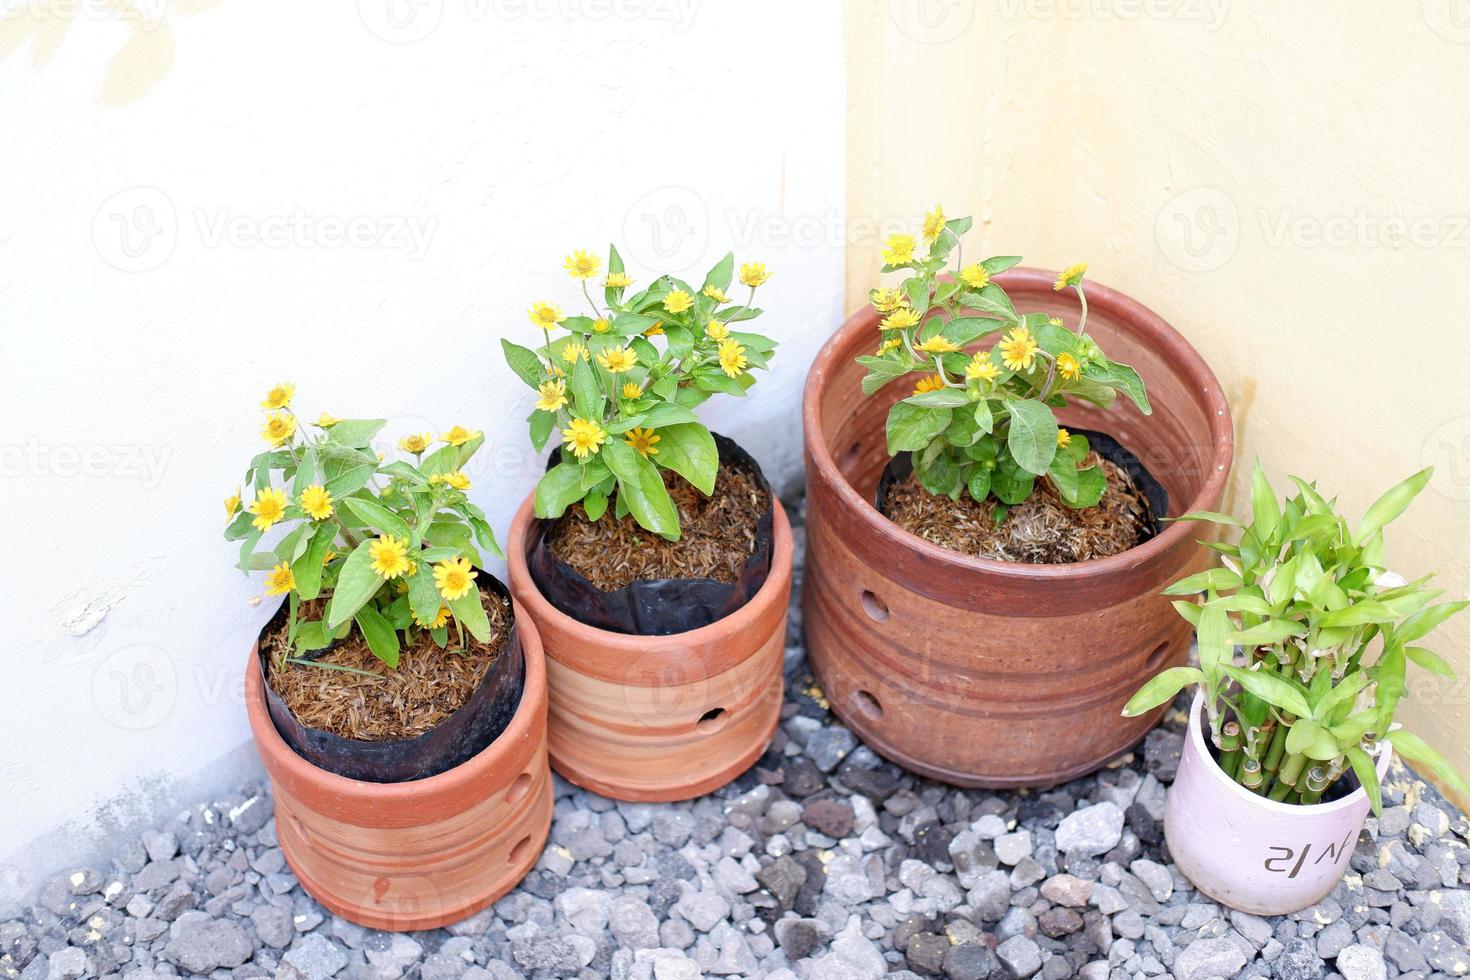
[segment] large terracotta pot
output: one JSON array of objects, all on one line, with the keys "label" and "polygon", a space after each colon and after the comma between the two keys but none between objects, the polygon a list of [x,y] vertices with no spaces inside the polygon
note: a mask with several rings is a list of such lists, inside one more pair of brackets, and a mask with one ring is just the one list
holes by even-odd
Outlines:
[{"label": "large terracotta pot", "polygon": [[513,609],[526,664],[521,702],[506,730],[483,751],[448,771],[420,780],[392,783],[359,782],[315,767],[296,755],[278,734],[267,713],[256,651],[252,650],[246,673],[246,706],[254,738],[274,790],[278,839],[286,858],[305,890],[333,913],[368,927],[401,931],[437,928],[472,915],[510,891],[531,869],[545,845],[552,813],[552,788],[546,753],[546,674],[541,642],[529,616],[517,605]]},{"label": "large terracotta pot", "polygon": [[[1361,786],[1335,801],[1303,806],[1269,800],[1242,787],[1223,773],[1205,743],[1202,694],[1195,694],[1179,770],[1166,802],[1165,833],[1171,858],[1198,890],[1227,906],[1256,915],[1283,915],[1311,907],[1331,893],[1347,868],[1371,805]],[[1391,760],[1391,746],[1384,741],[1376,763],[1380,785],[1385,780]]]},{"label": "large terracotta pot", "polygon": [[770,574],[752,599],[733,613],[703,628],[664,636],[627,635],[589,627],[554,608],[540,592],[528,571],[526,556],[542,530],[529,497],[513,520],[508,552],[511,590],[536,624],[545,644],[550,691],[549,748],[552,767],[567,780],[612,799],[653,802],[691,799],[723,786],[755,762],[768,745],[779,719],[782,697],[782,667],[791,582],[792,541],[789,523],[779,501],[773,498],[774,542]]},{"label": "large terracotta pot", "polygon": [[[1127,750],[1157,722],[1161,712],[1125,720],[1120,709],[1141,682],[1163,667],[1185,662],[1192,630],[1159,593],[1169,582],[1206,563],[1199,525],[1175,523],[1139,547],[1109,558],[1064,565],[1036,565],[980,559],[934,545],[898,527],[874,509],[874,491],[887,459],[885,432],[887,409],[909,390],[897,382],[869,398],[861,393],[859,355],[870,353],[878,341],[877,315],[869,307],[850,318],[821,351],[807,379],[803,409],[806,448],[808,561],[802,590],[808,655],[834,710],[872,748],[906,768],[953,784],[990,787],[1046,786],[1088,773]],[[1058,412],[1064,426],[1108,432],[1134,453],[1169,492],[1171,515],[1219,506],[1234,450],[1231,420],[1217,378],[1184,338],[1155,314],[1117,291],[1090,284],[1088,331],[1111,357],[1138,368],[1155,411],[1146,417],[1121,397],[1109,411],[1076,406]],[[998,278],[1020,309],[1060,315],[1076,323],[1076,296],[1052,291],[1053,273],[1018,268]]]}]

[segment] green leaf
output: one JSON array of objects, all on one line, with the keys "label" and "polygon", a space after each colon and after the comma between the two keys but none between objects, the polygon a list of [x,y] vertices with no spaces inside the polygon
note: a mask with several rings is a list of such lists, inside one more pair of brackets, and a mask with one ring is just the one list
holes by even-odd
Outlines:
[{"label": "green leaf", "polygon": [[704,281],[704,287],[713,286],[722,291],[727,289],[732,281],[734,260],[733,252],[726,254],[710,271]]},{"label": "green leaf", "polygon": [[373,654],[391,668],[397,668],[399,661],[400,644],[397,633],[386,619],[374,609],[365,606],[356,613],[355,620]]},{"label": "green leaf", "polygon": [[952,416],[952,409],[914,405],[903,401],[892,406],[888,416],[886,429],[888,450],[890,457],[902,451],[915,451],[923,449],[948,426]]},{"label": "green leaf", "polygon": [[481,594],[478,588],[472,588],[468,593],[458,599],[447,601],[448,605],[456,619],[470,632],[473,637],[483,643],[488,643],[490,639],[490,628],[487,616],[483,607]]},{"label": "green leaf", "polygon": [[1239,683],[1246,691],[1268,702],[1301,718],[1308,718],[1312,713],[1304,695],[1292,684],[1276,674],[1261,670],[1252,670],[1226,663],[1223,667],[1224,672]]},{"label": "green leaf", "polygon": [[1376,533],[1403,513],[1418,494],[1426,486],[1434,471],[1434,467],[1427,467],[1388,490],[1369,508],[1353,539],[1355,544],[1361,546]]},{"label": "green leaf", "polygon": [[943,326],[940,334],[957,346],[964,347],[985,336],[1003,329],[1002,323],[991,317],[961,316],[951,320]]},{"label": "green leaf", "polygon": [[1406,644],[1422,638],[1431,632],[1450,617],[1470,606],[1470,601],[1461,600],[1427,607],[1404,620],[1394,631],[1395,641]]},{"label": "green leaf", "polygon": [[596,371],[590,359],[579,358],[571,373],[571,390],[577,414],[584,418],[600,420],[603,413],[603,395],[597,379]]},{"label": "green leaf", "polygon": [[329,442],[341,446],[358,447],[367,445],[379,433],[386,423],[384,419],[349,419],[337,423],[327,430],[327,438]]},{"label": "green leaf", "polygon": [[656,460],[658,465],[677,472],[707,496],[712,495],[719,464],[718,449],[710,432],[703,424],[696,421],[662,426],[657,432],[660,438]]},{"label": "green leaf", "polygon": [[1346,749],[1345,754],[1355,774],[1371,802],[1375,815],[1381,816],[1382,810],[1381,788],[1378,779],[1376,768],[1371,758],[1360,747],[1353,745]]},{"label": "green leaf", "polygon": [[607,496],[599,490],[589,490],[583,501],[583,507],[589,521],[598,521],[606,512],[609,501]]},{"label": "green leaf", "polygon": [[1006,399],[1004,403],[1011,416],[1008,439],[1011,455],[1022,468],[1035,475],[1045,474],[1057,452],[1058,425],[1052,410],[1042,403],[1033,399],[1017,400]]},{"label": "green leaf", "polygon": [[537,354],[531,350],[502,338],[501,342],[506,362],[517,376],[535,390],[541,382],[544,369],[541,361]]},{"label": "green leaf", "polygon": [[346,470],[330,480],[325,484],[325,488],[332,496],[334,500],[340,500],[355,492],[368,484],[376,472],[377,468],[375,464],[360,464]]},{"label": "green leaf", "polygon": [[1239,528],[1243,526],[1240,521],[1230,515],[1211,511],[1195,511],[1171,520],[1184,521],[1207,522],[1219,525],[1225,525]]},{"label": "green leaf", "polygon": [[991,471],[977,464],[967,483],[967,489],[973,499],[978,503],[984,503],[990,492],[991,480]]},{"label": "green leaf", "polygon": [[372,558],[369,550],[372,540],[360,543],[347,558],[339,575],[336,587],[328,607],[326,619],[328,631],[333,631],[353,618],[361,607],[376,593],[385,580],[371,568]]},{"label": "green leaf", "polygon": [[1248,647],[1269,645],[1280,643],[1289,638],[1306,635],[1309,631],[1307,626],[1292,621],[1273,619],[1244,630],[1234,632],[1232,638],[1235,643]]},{"label": "green leaf", "polygon": [[581,483],[581,467],[568,463],[559,463],[541,478],[536,487],[534,510],[536,517],[544,519],[560,518],[568,507],[583,498],[584,492]]},{"label": "green leaf", "polygon": [[411,537],[409,526],[396,514],[375,501],[362,498],[350,497],[340,502],[349,510],[371,527],[383,533],[406,539]]},{"label": "green leaf", "polygon": [[1174,667],[1163,671],[1146,682],[1130,699],[1124,707],[1122,713],[1126,717],[1136,717],[1170,701],[1186,686],[1203,682],[1205,677],[1201,670],[1191,667]]},{"label": "green leaf", "polygon": [[871,395],[889,383],[911,372],[911,368],[890,358],[869,355],[857,358],[857,362],[868,368],[869,373],[862,379],[862,390],[865,395]]},{"label": "green leaf", "polygon": [[1406,758],[1426,765],[1447,784],[1461,794],[1470,794],[1470,786],[1448,761],[1447,759],[1429,746],[1419,737],[1402,729],[1388,733],[1387,737],[1394,747],[1398,751]]},{"label": "green leaf", "polygon": [[1257,461],[1253,469],[1251,491],[1252,513],[1252,526],[1261,541],[1269,540],[1280,522],[1281,516],[1276,495],[1270,485],[1263,469]]},{"label": "green leaf", "polygon": [[[1313,703],[1313,717],[1319,720],[1327,720],[1337,708],[1345,703],[1353,703],[1362,690],[1371,682],[1371,678],[1367,672],[1361,670],[1350,674]],[[1323,669],[1313,679],[1314,689],[1318,678],[1327,678],[1326,684],[1331,682],[1331,671]]]},{"label": "green leaf", "polygon": [[434,582],[433,572],[429,566],[431,561],[426,552],[417,556],[419,560],[419,571],[407,579],[409,604],[413,614],[421,623],[432,623],[443,603]]},{"label": "green leaf", "polygon": [[634,518],[641,526],[672,541],[678,541],[680,533],[677,511],[656,467],[624,442],[613,440],[605,445],[603,451],[607,464],[618,480],[618,495]]},{"label": "green leaf", "polygon": [[331,638],[327,633],[322,622],[318,620],[299,622],[293,641],[293,645],[298,654],[309,652],[324,648],[330,644]]},{"label": "green leaf", "polygon": [[1226,611],[1212,603],[1202,607],[1197,630],[1197,642],[1200,663],[1213,688],[1217,683],[1222,671],[1229,666],[1234,652],[1234,646],[1230,639],[1231,623]]},{"label": "green leaf", "polygon": [[944,388],[906,397],[903,401],[909,404],[930,407],[953,408],[969,404],[970,400],[967,391],[953,388]]},{"label": "green leaf", "polygon": [[1397,612],[1375,599],[1364,599],[1351,606],[1325,613],[1315,618],[1313,623],[1320,628],[1355,627],[1375,623],[1387,623],[1398,619]]},{"label": "green leaf", "polygon": [[1405,651],[1407,658],[1419,666],[1449,680],[1454,680],[1457,676],[1452,666],[1443,658],[1434,652],[1422,647],[1407,647]]},{"label": "green leaf", "polygon": [[1316,761],[1331,761],[1341,754],[1336,738],[1322,726],[1309,718],[1300,718],[1289,727],[1286,740],[1285,748],[1288,753],[1305,755]]},{"label": "green leaf", "polygon": [[995,256],[984,260],[981,264],[991,276],[997,275],[1019,264],[1022,260],[1022,256]]},{"label": "green leaf", "polygon": [[336,537],[335,525],[328,524],[323,526],[313,539],[306,553],[293,564],[292,571],[298,593],[303,600],[315,599],[319,596],[325,556],[332,548]]},{"label": "green leaf", "polygon": [[1198,627],[1202,616],[1203,607],[1197,603],[1184,600],[1173,600],[1171,604],[1179,615],[1193,626]]},{"label": "green leaf", "polygon": [[658,429],[663,427],[688,423],[699,423],[700,419],[696,414],[688,409],[676,404],[665,402],[655,405],[643,414],[643,427]]},{"label": "green leaf", "polygon": [[1226,568],[1216,567],[1186,577],[1177,581],[1164,590],[1163,595],[1169,596],[1197,594],[1211,588],[1217,591],[1241,587],[1242,582],[1238,574]]},{"label": "green leaf", "polygon": [[1128,366],[1112,362],[1106,362],[1102,364],[1088,364],[1083,368],[1086,377],[1117,389],[1126,394],[1139,410],[1146,415],[1152,415],[1152,410],[1141,379],[1135,370]]},{"label": "green leaf", "polygon": [[557,417],[556,413],[534,410],[528,418],[530,437],[534,450],[539,453],[543,450],[551,434],[556,427]]}]

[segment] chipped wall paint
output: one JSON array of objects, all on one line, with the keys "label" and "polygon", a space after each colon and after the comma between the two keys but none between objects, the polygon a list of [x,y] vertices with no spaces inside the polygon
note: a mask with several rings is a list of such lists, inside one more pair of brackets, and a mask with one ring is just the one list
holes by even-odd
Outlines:
[{"label": "chipped wall paint", "polygon": [[[0,894],[188,801],[238,787],[253,771],[240,683],[247,650],[269,609],[249,604],[261,588],[232,569],[221,504],[260,445],[258,401],[271,383],[295,380],[302,412],[388,416],[388,435],[470,424],[488,432],[472,491],[502,534],[541,466],[524,434],[531,396],[503,364],[498,338],[529,338],[525,308],[543,297],[572,308],[577,293],[560,267],[565,252],[620,240],[632,273],[646,280],[654,270],[700,274],[729,248],[772,267],[761,325],[784,345],[751,399],[707,406],[710,422],[748,447],[780,487],[800,474],[798,394],[808,361],[841,314],[843,110],[842,13],[840,4],[640,2],[573,4],[297,4],[270,2],[171,7],[172,68],[126,107],[98,104],[97,83],[128,28],[91,15],[0,32],[0,129],[33,152],[8,154],[0,195],[0,323],[8,382],[0,391],[0,504],[9,537],[35,547],[5,572],[6,706],[0,717],[5,790],[0,801]],[[410,223],[428,237],[416,243],[393,231]]]}]

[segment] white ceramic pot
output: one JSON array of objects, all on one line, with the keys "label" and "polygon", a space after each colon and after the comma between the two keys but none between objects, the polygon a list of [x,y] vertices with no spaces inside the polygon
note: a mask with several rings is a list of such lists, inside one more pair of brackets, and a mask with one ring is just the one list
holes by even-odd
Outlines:
[{"label": "white ceramic pot", "polygon": [[[1272,801],[1243,788],[1224,774],[1207,747],[1202,694],[1195,694],[1178,772],[1166,803],[1165,832],[1171,858],[1199,891],[1234,909],[1258,915],[1287,914],[1313,905],[1328,895],[1345,872],[1371,805],[1361,786],[1340,800],[1305,806]],[[1385,742],[1376,764],[1380,783],[1385,779],[1392,753]]]}]

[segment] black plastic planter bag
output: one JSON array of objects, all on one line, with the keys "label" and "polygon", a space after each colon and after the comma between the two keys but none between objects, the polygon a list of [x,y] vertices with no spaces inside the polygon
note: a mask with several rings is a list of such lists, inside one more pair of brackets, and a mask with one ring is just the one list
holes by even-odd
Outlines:
[{"label": "black plastic planter bag", "polygon": [[[1128,473],[1136,486],[1143,494],[1149,506],[1149,520],[1143,529],[1140,544],[1158,535],[1163,529],[1162,518],[1168,515],[1168,493],[1164,486],[1146,469],[1138,458],[1108,434],[1090,430],[1072,429],[1073,434],[1085,436],[1089,442],[1090,448]],[[887,494],[892,485],[907,478],[912,471],[912,454],[906,451],[891,459],[880,478],[875,496],[875,504],[880,513],[884,513]]]},{"label": "black plastic planter bag", "polygon": [[[716,433],[714,437],[721,466],[737,464],[747,468],[767,495],[768,506],[757,522],[755,547],[734,584],[707,578],[637,580],[613,592],[599,589],[575,569],[555,556],[545,542],[545,523],[528,555],[528,569],[538,589],[555,608],[588,626],[618,633],[655,636],[679,633],[709,625],[741,608],[758,592],[769,574],[773,547],[773,495],[756,461],[733,441]],[[559,452],[553,452],[547,469],[559,461]]]},{"label": "black plastic planter bag", "polygon": [[[368,741],[349,739],[301,724],[267,682],[264,686],[269,714],[279,735],[299,756],[317,767],[352,779],[382,783],[406,782],[436,775],[464,763],[493,742],[507,728],[519,705],[524,681],[524,659],[518,630],[513,620],[507,635],[470,700],[428,732],[412,738],[386,741]],[[509,600],[508,590],[497,578],[481,574],[481,585]],[[287,614],[285,604],[267,627],[267,631],[284,623]],[[259,656],[259,670],[266,671],[265,653]],[[308,659],[324,655],[325,649],[307,655]],[[291,669],[316,669],[298,666]]]}]

